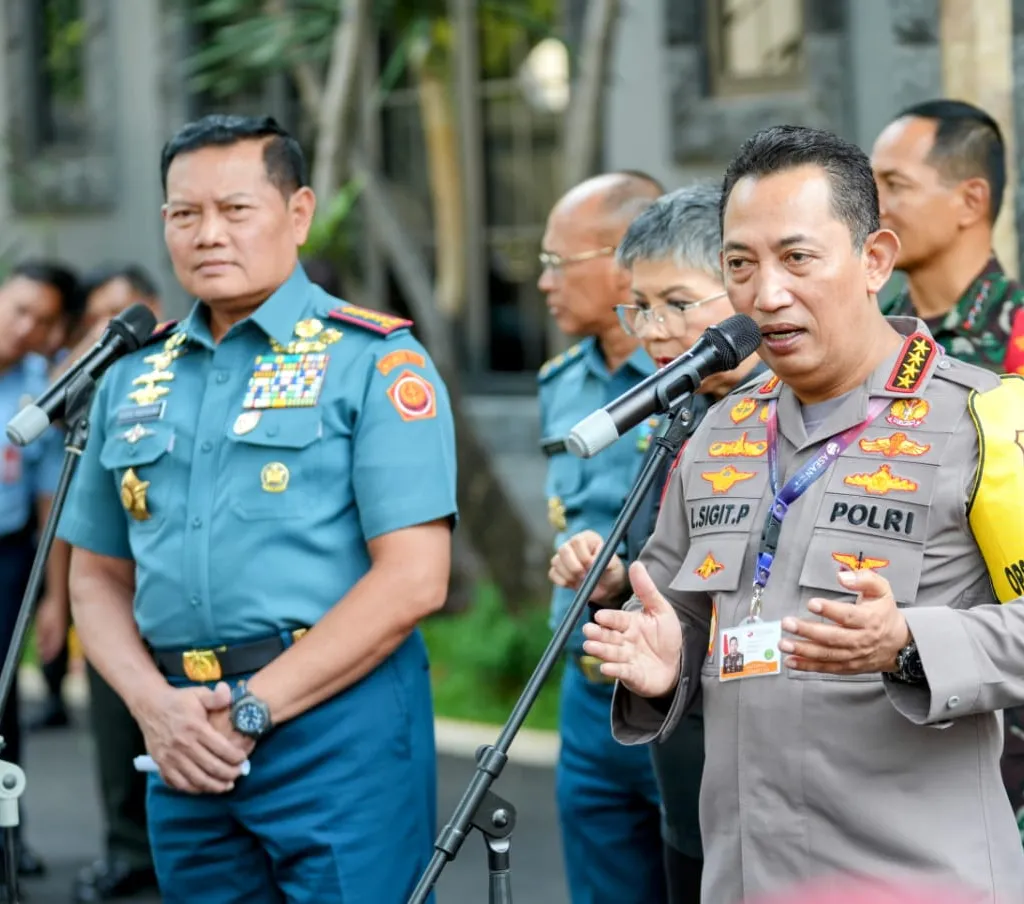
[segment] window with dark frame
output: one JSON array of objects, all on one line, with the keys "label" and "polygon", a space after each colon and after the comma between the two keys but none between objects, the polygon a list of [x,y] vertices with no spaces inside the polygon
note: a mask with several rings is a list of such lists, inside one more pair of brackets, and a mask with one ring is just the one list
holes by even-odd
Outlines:
[{"label": "window with dark frame", "polygon": [[803,0],[708,0],[708,54],[711,92],[718,96],[731,96],[790,90],[802,87],[804,71],[803,46],[804,23]]},{"label": "window with dark frame", "polygon": [[31,57],[31,73],[34,80],[34,109],[32,113],[32,142],[36,151],[51,147],[75,147],[87,140],[87,122],[85,49],[87,26],[82,0],[37,0],[31,6],[30,35]]}]

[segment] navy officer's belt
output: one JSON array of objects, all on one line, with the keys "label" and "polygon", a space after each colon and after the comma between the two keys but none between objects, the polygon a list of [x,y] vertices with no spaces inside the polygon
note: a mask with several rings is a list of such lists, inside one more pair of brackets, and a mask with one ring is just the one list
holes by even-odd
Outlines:
[{"label": "navy officer's belt", "polygon": [[[165,675],[172,678],[184,678],[197,682],[210,682],[229,677],[247,675],[262,669],[285,650],[289,645],[286,634],[251,642],[213,648],[171,651],[167,650],[151,650],[159,670]],[[290,638],[291,642],[297,641],[308,629],[302,628],[291,632]]]}]

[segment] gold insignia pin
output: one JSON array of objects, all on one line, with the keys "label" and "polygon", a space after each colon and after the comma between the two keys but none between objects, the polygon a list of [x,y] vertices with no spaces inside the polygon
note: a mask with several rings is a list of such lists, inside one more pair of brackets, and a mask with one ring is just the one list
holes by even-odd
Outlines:
[{"label": "gold insignia pin", "polygon": [[270,338],[270,345],[273,352],[277,354],[284,354],[288,352],[288,348],[280,343],[276,339]]},{"label": "gold insignia pin", "polygon": [[262,490],[269,493],[281,493],[287,489],[290,475],[288,468],[281,462],[271,462],[263,466],[260,475]]},{"label": "gold insignia pin", "polygon": [[261,412],[251,410],[240,413],[235,420],[233,427],[233,432],[237,435],[243,435],[249,433],[258,425],[261,417]]},{"label": "gold insignia pin", "polygon": [[128,398],[140,405],[144,405],[153,404],[169,392],[166,387],[149,384],[144,387],[129,394]]},{"label": "gold insignia pin", "polygon": [[153,367],[154,371],[166,371],[174,360],[180,355],[175,351],[165,351],[146,356],[143,361]]},{"label": "gold insignia pin", "polygon": [[133,380],[133,385],[150,385],[161,382],[174,381],[174,374],[165,370],[160,369],[156,369],[151,372],[140,375]]},{"label": "gold insignia pin", "polygon": [[555,496],[548,499],[548,520],[552,527],[557,531],[564,531],[567,526],[565,507],[560,497]]},{"label": "gold insignia pin", "polygon": [[318,319],[314,318],[310,318],[301,321],[295,325],[294,332],[301,339],[310,339],[320,334],[323,330],[323,323]]},{"label": "gold insignia pin", "polygon": [[150,519],[150,512],[148,511],[146,494],[151,482],[140,480],[133,468],[129,468],[122,477],[120,489],[122,504],[128,514],[137,521],[144,521]]},{"label": "gold insignia pin", "polygon": [[179,347],[185,342],[187,337],[182,331],[174,334],[167,339],[164,344],[164,349],[167,351],[171,351]]},{"label": "gold insignia pin", "polygon": [[333,328],[328,328],[319,335],[319,339],[324,343],[328,345],[336,342],[341,339],[343,335],[343,331]]},{"label": "gold insignia pin", "polygon": [[134,444],[146,436],[153,435],[154,431],[144,427],[142,424],[137,423],[122,434],[122,438],[130,444]]}]

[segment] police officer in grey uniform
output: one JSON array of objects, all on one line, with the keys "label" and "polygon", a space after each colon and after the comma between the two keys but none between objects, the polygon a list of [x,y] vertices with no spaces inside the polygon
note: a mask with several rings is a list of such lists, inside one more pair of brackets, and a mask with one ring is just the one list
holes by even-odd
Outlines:
[{"label": "police officer in grey uniform", "polygon": [[[707,754],[700,806],[705,859],[703,902],[727,904],[804,879],[850,873],[886,878],[923,877],[967,885],[984,901],[1024,901],[1024,854],[1000,775],[1001,709],[1024,701],[1024,529],[1019,512],[1024,493],[1024,379],[998,376],[946,356],[920,320],[882,317],[877,300],[899,248],[896,234],[879,227],[877,193],[868,160],[859,149],[828,133],[797,127],[772,127],[750,138],[727,170],[723,193],[723,269],[733,306],[754,316],[765,338],[760,354],[776,376],[744,385],[712,409],[689,443],[667,492],[656,530],[630,576],[636,599],[585,627],[588,652],[603,659],[602,671],[618,679],[612,729],[624,743],[645,743],[664,736],[702,693]],[[725,668],[725,638],[736,636],[743,672]],[[716,493],[723,476],[734,485]]]}]

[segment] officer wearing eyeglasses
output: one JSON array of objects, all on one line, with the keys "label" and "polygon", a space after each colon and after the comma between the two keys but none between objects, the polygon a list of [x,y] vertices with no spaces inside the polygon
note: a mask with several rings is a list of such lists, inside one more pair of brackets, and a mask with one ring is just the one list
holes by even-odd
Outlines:
[{"label": "officer wearing eyeglasses", "polygon": [[[615,261],[615,248],[631,221],[663,192],[651,178],[630,172],[598,176],[572,189],[551,211],[543,239],[539,285],[559,331],[582,340],[544,365],[539,372],[542,438],[549,459],[546,492],[556,548],[569,537],[586,529],[606,537],[639,471],[646,425],[640,425],[593,460],[582,460],[567,453],[563,439],[580,419],[619,396],[654,371],[654,364],[635,339],[620,329],[614,306],[629,300],[629,274]],[[609,731],[612,685],[582,651],[583,638],[580,624],[569,642],[561,694],[560,717],[561,750],[556,772],[556,795],[572,904],[656,904],[666,899],[660,859],[659,801],[653,771],[646,750],[616,745]],[[572,603],[573,591],[556,585],[552,596],[551,627],[558,626]]]},{"label": "officer wearing eyeglasses", "polygon": [[[632,304],[619,304],[616,309],[624,332],[637,338],[660,369],[690,349],[706,329],[735,313],[724,288],[719,260],[719,186],[696,184],[664,196],[631,223],[617,251],[617,259],[632,277]],[[649,746],[663,803],[663,834],[669,904],[699,904],[703,855],[699,821],[698,802],[704,755],[703,715],[697,705],[662,744]],[[670,465],[667,461],[627,532],[624,555],[612,559],[591,601],[599,605],[619,605],[631,592],[625,569],[639,554],[654,528]],[[549,577],[558,586],[576,590],[603,544],[601,536],[590,530],[572,536],[553,557]],[[691,400],[694,430],[712,403],[763,366],[754,355],[733,371],[708,376]]]}]

